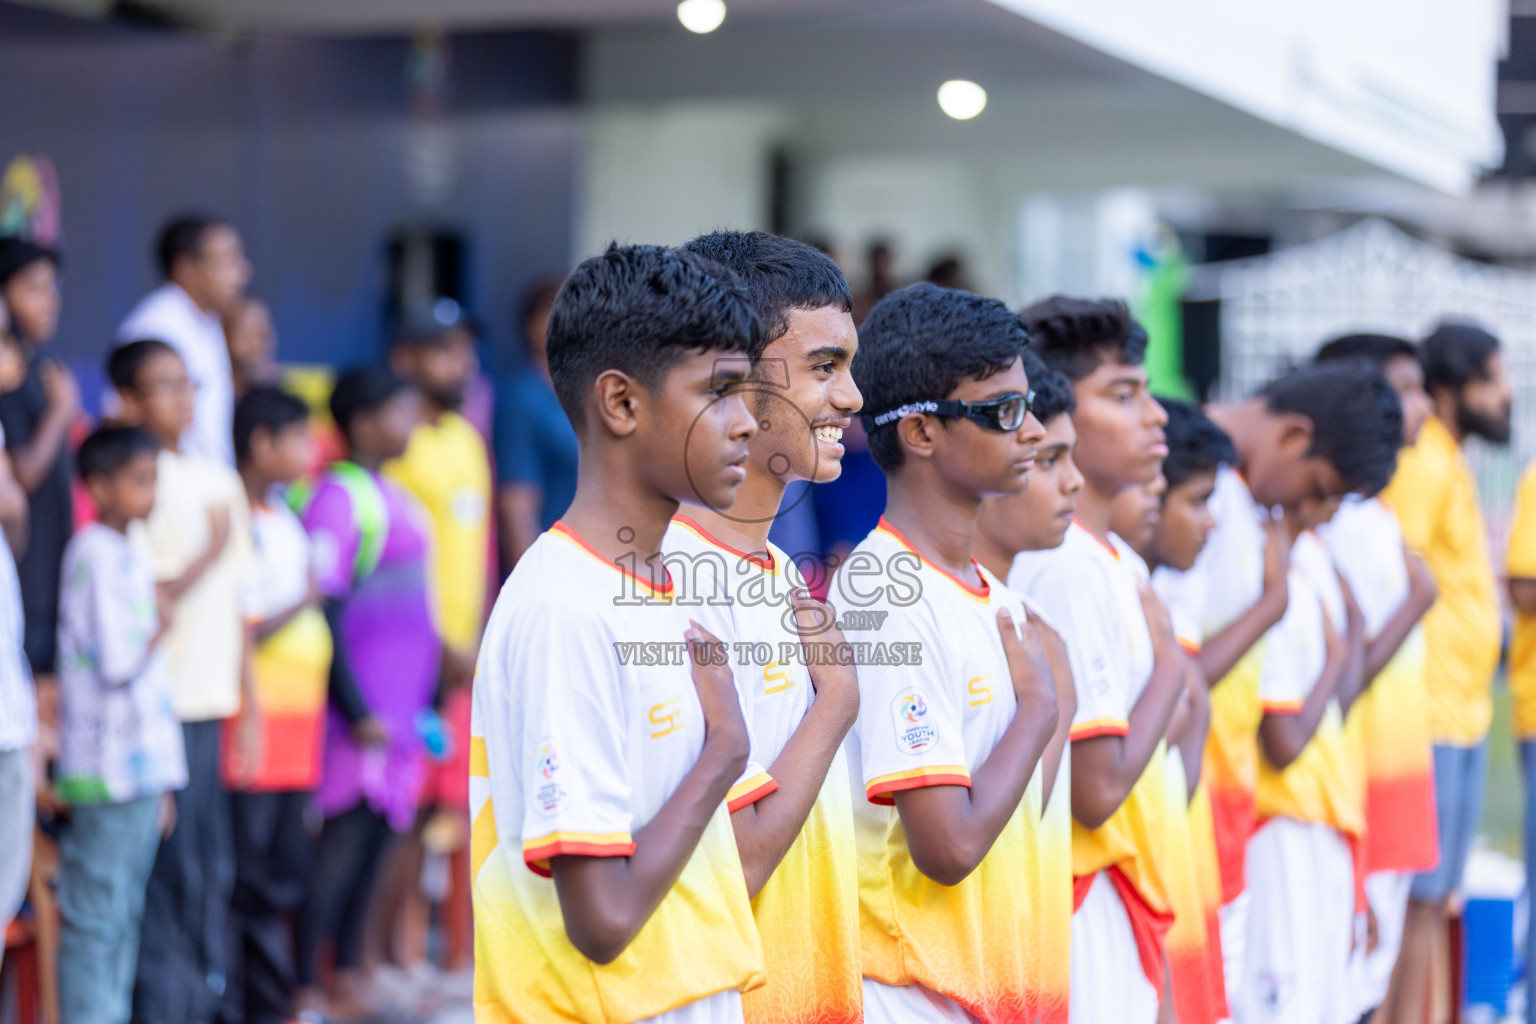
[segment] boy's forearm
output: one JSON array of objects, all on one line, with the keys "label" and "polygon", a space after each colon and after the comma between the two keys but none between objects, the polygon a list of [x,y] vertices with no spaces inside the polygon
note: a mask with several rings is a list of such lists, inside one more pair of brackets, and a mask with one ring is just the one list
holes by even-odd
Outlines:
[{"label": "boy's forearm", "polygon": [[1215,687],[1284,615],[1285,604],[1267,592],[1259,600],[1225,628],[1204,642],[1196,659],[1210,687]]},{"label": "boy's forearm", "polygon": [[1145,772],[1159,745],[1163,743],[1174,708],[1184,690],[1186,666],[1181,656],[1157,665],[1150,680],[1128,716],[1127,729],[1125,736],[1105,736],[1079,741],[1083,756],[1074,751],[1073,776],[1073,815],[1088,828],[1100,827],[1120,807]]},{"label": "boy's forearm", "polygon": [[342,603],[335,598],[326,598],[323,607],[324,615],[332,633],[332,661],[328,678],[328,696],[349,724],[354,725],[373,715],[371,710],[362,696],[351,668],[343,635],[341,619]]},{"label": "boy's forearm", "polygon": [[165,593],[168,599],[174,601],[178,600],[201,579],[217,559],[217,552],[210,548],[201,554],[178,576],[168,580],[161,581],[157,584]]},{"label": "boy's forearm", "polygon": [[1430,605],[1417,603],[1410,597],[1404,601],[1375,638],[1367,644],[1364,672],[1366,680],[1373,680],[1395,656],[1415,627],[1427,612]]},{"label": "boy's forearm", "polygon": [[972,773],[970,786],[932,786],[895,793],[895,800],[915,865],[922,873],[942,885],[957,885],[981,863],[1022,801],[1025,790],[1057,725],[1056,701],[1036,698],[1021,703],[1009,725],[985,761]]},{"label": "boy's forearm", "polygon": [[722,754],[722,745],[706,740],[701,756],[654,817],[633,836],[635,851],[626,857],[555,856],[550,864],[568,937],[581,953],[597,963],[609,963],[620,955],[658,907],[683,870],[728,791],[745,766],[745,758]]},{"label": "boy's forearm", "polygon": [[856,705],[852,708],[834,698],[820,698],[815,701],[781,753],[767,769],[779,787],[766,796],[732,813],[732,820],[750,896],[755,897],[799,835],[823,785],[840,746],[857,715]]},{"label": "boy's forearm", "polygon": [[1328,659],[1319,678],[1303,703],[1299,712],[1294,714],[1266,713],[1261,721],[1260,732],[1261,746],[1266,757],[1275,768],[1283,770],[1299,756],[1314,736],[1339,681],[1347,666],[1347,653]]}]

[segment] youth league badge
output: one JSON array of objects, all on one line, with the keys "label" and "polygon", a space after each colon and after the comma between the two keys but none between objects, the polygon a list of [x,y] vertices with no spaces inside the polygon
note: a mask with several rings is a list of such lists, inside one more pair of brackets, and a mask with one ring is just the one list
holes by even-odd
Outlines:
[{"label": "youth league badge", "polygon": [[937,741],[937,731],[929,720],[929,704],[921,691],[912,689],[903,692],[892,701],[892,708],[895,740],[899,749],[910,755],[918,755],[930,749]]},{"label": "youth league badge", "polygon": [[561,766],[552,738],[546,737],[540,744],[535,758],[536,804],[538,811],[545,815],[552,815],[559,809],[567,794],[566,789],[560,784]]}]

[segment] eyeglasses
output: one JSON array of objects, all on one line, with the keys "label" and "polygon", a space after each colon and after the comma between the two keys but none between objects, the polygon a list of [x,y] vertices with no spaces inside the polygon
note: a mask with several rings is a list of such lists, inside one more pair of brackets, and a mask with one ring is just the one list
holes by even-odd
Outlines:
[{"label": "eyeglasses", "polygon": [[861,420],[867,432],[894,423],[907,416],[923,413],[947,417],[968,419],[987,429],[1000,432],[1014,432],[1021,428],[1026,418],[1033,408],[1036,393],[1031,390],[1025,394],[1011,393],[991,400],[972,402],[954,399],[921,401],[909,403],[874,415],[862,415]]}]

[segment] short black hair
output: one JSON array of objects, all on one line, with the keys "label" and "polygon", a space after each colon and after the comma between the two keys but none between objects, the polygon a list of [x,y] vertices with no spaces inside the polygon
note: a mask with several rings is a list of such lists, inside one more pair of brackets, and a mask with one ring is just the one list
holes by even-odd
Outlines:
[{"label": "short black hair", "polygon": [[694,352],[741,352],[755,359],[762,349],[763,329],[746,290],[731,271],[693,253],[663,246],[611,244],[603,254],[582,261],[562,286],[551,312],[547,340],[548,363],[554,389],[572,425],[583,427],[585,397],[598,376],[611,369],[623,371],[648,388],[655,388],[675,365]]},{"label": "short black hair", "polygon": [[1469,382],[1487,380],[1489,375],[1488,360],[1501,349],[1499,340],[1486,330],[1469,323],[1443,322],[1422,341],[1420,349],[1428,389],[1438,388],[1458,392]]},{"label": "short black hair", "polygon": [[1399,397],[1378,368],[1354,361],[1305,364],[1267,384],[1261,393],[1270,412],[1302,414],[1312,422],[1314,431],[1310,455],[1324,457],[1338,470],[1348,492],[1372,497],[1385,487],[1395,470],[1398,450],[1402,446],[1403,415]]},{"label": "short black hair", "polygon": [[1231,438],[1195,404],[1168,398],[1158,398],[1168,417],[1164,430],[1169,453],[1162,466],[1169,490],[1186,482],[1198,474],[1213,473],[1224,465],[1236,465],[1238,457]]},{"label": "short black hair", "polygon": [[156,251],[159,267],[164,278],[169,279],[177,261],[184,257],[197,258],[201,253],[206,234],[214,228],[229,226],[229,222],[223,219],[199,213],[189,213],[177,216],[166,223],[158,237]]},{"label": "short black hair", "polygon": [[[984,379],[1009,368],[1024,352],[1030,340],[1020,319],[998,300],[922,282],[889,293],[874,306],[860,329],[860,345],[851,370],[864,399],[864,408],[874,415],[916,401],[945,399],[967,379]],[[882,470],[889,472],[903,465],[903,452],[893,423],[869,431],[869,453]]]},{"label": "short black hair", "polygon": [[376,411],[400,394],[412,388],[409,383],[386,366],[364,365],[344,372],[336,381],[329,400],[329,407],[336,426],[350,444],[352,423],[359,414]]},{"label": "short black hair", "polygon": [[1382,369],[1391,359],[1405,357],[1418,361],[1418,351],[1413,343],[1402,337],[1375,333],[1353,333],[1334,338],[1320,347],[1315,356],[1317,362],[1357,361],[1369,363]]},{"label": "short black hair", "polygon": [[1075,394],[1070,381],[1062,374],[1049,368],[1032,350],[1026,349],[1023,358],[1024,369],[1034,393],[1033,414],[1042,425],[1063,414],[1070,415],[1076,410]]},{"label": "short black hair", "polygon": [[309,423],[310,409],[301,399],[276,387],[259,387],[248,392],[237,402],[233,415],[233,449],[238,462],[243,462],[249,457],[252,438],[257,429],[264,429],[274,436],[293,425]]},{"label": "short black hair", "polygon": [[136,387],[138,376],[144,364],[157,355],[167,352],[180,358],[176,350],[166,342],[156,339],[142,339],[123,344],[110,352],[107,363],[107,377],[118,391],[132,390]]},{"label": "short black hair", "polygon": [[684,244],[683,249],[704,257],[734,272],[745,288],[754,309],[764,326],[764,346],[787,333],[792,310],[811,310],[834,306],[845,312],[852,312],[852,293],[845,274],[826,253],[806,243],[763,231],[718,230],[699,236]]},{"label": "short black hair", "polygon": [[1025,308],[1019,313],[1032,340],[1032,348],[1049,367],[1063,374],[1074,384],[1093,373],[1107,356],[1124,365],[1139,365],[1144,361],[1148,337],[1145,329],[1135,321],[1124,301],[1117,299],[1090,299],[1056,295]]},{"label": "short black hair", "polygon": [[4,287],[13,276],[35,263],[41,261],[51,262],[56,270],[60,268],[61,259],[57,250],[20,237],[0,238],[0,288]]},{"label": "short black hair", "polygon": [[113,475],[133,459],[142,455],[159,453],[161,445],[152,435],[137,427],[107,426],[96,430],[83,441],[76,455],[77,472],[82,480]]}]

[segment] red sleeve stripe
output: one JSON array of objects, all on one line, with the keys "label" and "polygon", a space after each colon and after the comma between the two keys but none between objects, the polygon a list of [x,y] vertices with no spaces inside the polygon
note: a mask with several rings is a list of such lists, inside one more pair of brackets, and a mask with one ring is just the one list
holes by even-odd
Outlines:
[{"label": "red sleeve stripe", "polygon": [[732,787],[727,793],[727,806],[729,811],[733,813],[753,803],[778,789],[780,785],[767,772],[761,772]]},{"label": "red sleeve stripe", "polygon": [[1124,736],[1128,734],[1128,721],[1121,719],[1098,719],[1073,725],[1069,734],[1069,740],[1075,741],[1105,736]]},{"label": "red sleeve stripe", "polygon": [[1268,715],[1293,716],[1302,713],[1304,701],[1261,701],[1261,707],[1262,713]]},{"label": "red sleeve stripe", "polygon": [[964,766],[930,766],[923,768],[882,776],[875,779],[866,784],[866,795],[869,802],[885,805],[893,804],[894,800],[890,794],[900,791],[931,786],[952,785],[970,787],[971,781],[968,769]]},{"label": "red sleeve stripe", "polygon": [[593,833],[557,832],[523,843],[523,855],[525,863],[535,873],[549,878],[548,862],[551,857],[559,855],[573,855],[602,857],[631,855],[635,849],[635,843],[628,833],[597,834]]}]

